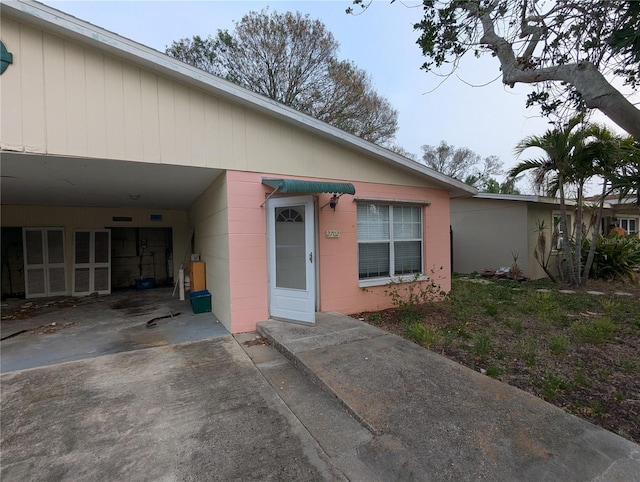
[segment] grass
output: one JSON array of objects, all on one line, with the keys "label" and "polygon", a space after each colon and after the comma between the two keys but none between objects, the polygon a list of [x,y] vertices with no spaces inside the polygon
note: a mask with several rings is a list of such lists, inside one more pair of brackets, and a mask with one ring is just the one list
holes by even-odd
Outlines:
[{"label": "grass", "polygon": [[[612,293],[604,296],[589,295],[584,289],[571,294],[559,293],[557,286],[546,282],[517,283],[508,281],[498,281],[488,284],[472,283],[454,276],[451,292],[444,301],[423,306],[420,310],[403,314],[400,309],[364,314],[364,320],[412,340],[422,346],[496,379],[530,392],[564,409],[636,442],[640,442],[640,408],[635,397],[628,397],[640,391],[640,287],[598,285],[597,290]],[[630,291],[634,293],[633,297],[614,296],[614,291]]]}]

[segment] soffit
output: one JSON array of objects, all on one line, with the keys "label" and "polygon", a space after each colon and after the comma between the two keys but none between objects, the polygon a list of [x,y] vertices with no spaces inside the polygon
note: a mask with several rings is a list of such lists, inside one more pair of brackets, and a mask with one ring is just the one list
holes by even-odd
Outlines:
[{"label": "soffit", "polygon": [[216,169],[125,161],[59,157],[20,153],[2,152],[0,156],[1,171],[1,204],[113,207],[141,207],[163,209],[187,209],[222,171]]}]

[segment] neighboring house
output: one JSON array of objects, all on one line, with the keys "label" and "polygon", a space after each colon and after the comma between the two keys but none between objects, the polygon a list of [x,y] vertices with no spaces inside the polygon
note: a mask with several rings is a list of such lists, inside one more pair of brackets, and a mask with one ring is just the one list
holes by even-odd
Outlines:
[{"label": "neighboring house", "polygon": [[[611,195],[605,198],[604,209],[601,224],[601,232],[606,234],[609,231],[609,227],[613,225],[622,229],[628,234],[640,234],[640,207],[637,202],[637,198],[631,196],[620,199],[618,195]],[[592,205],[598,201],[598,196],[593,196],[586,199],[588,205]]]},{"label": "neighboring house", "polygon": [[25,292],[27,296],[82,295],[133,286],[139,277],[152,277],[159,284],[173,285],[180,267],[188,268],[191,253],[198,253],[206,266],[206,288],[211,292],[213,312],[231,332],[252,331],[257,323],[271,316],[312,323],[316,311],[358,312],[389,307],[384,285],[398,275],[412,276],[436,270],[442,289],[450,289],[450,199],[475,193],[474,189],[396,154],[134,42],[39,3],[12,0],[1,5],[1,37],[7,52],[0,77],[1,95],[2,241],[3,293]]},{"label": "neighboring house", "polygon": [[[511,266],[517,256],[517,262],[524,275],[531,279],[547,278],[546,274],[535,258],[534,253],[537,243],[540,222],[544,222],[546,239],[551,251],[551,271],[557,272],[556,258],[562,247],[560,240],[552,246],[552,231],[556,225],[559,232],[560,207],[558,199],[532,195],[512,195],[485,193],[478,193],[472,197],[452,199],[451,210],[453,272],[461,273],[480,272],[485,269],[497,269]],[[640,220],[640,208],[627,202],[618,202],[616,198],[606,199],[599,232],[606,235],[610,224],[614,223],[623,226],[628,233],[637,233]],[[572,237],[575,233],[575,201],[567,201],[568,228]],[[589,207],[592,200],[586,204],[583,224],[588,227],[592,212]],[[544,255],[550,254],[548,249]]]}]

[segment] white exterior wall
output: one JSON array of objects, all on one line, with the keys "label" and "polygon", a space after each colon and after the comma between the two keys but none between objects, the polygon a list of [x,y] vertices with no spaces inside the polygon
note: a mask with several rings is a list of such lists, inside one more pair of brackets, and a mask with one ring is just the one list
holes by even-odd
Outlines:
[{"label": "white exterior wall", "polygon": [[102,51],[19,23],[13,19],[2,17],[2,37],[15,60],[0,78],[2,101],[0,147],[5,150],[67,156],[123,160],[259,172],[393,184],[432,187],[424,177],[408,174],[397,167],[393,169],[308,131],[207,93],[203,90],[159,75],[132,63],[110,56]]},{"label": "white exterior wall", "polygon": [[231,331],[230,257],[229,250],[229,210],[227,200],[227,182],[226,175],[220,175],[211,185],[196,201],[189,210],[189,224],[194,230],[194,246],[195,252],[201,254],[201,260],[205,262],[207,289],[211,292],[212,311],[227,329]]},{"label": "white exterior wall", "polygon": [[453,271],[460,273],[481,272],[484,268],[495,269],[513,264],[513,252],[518,254],[518,263],[525,276],[530,276],[529,271],[531,265],[528,256],[528,228],[527,203],[502,201],[474,198],[476,199],[455,199],[451,201],[451,222],[453,233]]}]

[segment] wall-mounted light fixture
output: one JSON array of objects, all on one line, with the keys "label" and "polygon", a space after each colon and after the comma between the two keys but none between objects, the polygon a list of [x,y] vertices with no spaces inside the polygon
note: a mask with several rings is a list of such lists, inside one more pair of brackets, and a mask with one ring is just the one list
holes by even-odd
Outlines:
[{"label": "wall-mounted light fixture", "polygon": [[140,199],[140,194],[129,194],[129,198],[132,200],[136,201]]},{"label": "wall-mounted light fixture", "polygon": [[334,211],[338,203],[339,199],[342,195],[343,194],[338,195],[334,193],[330,199],[326,204],[321,207],[321,209],[327,206],[327,205],[331,207]]}]

